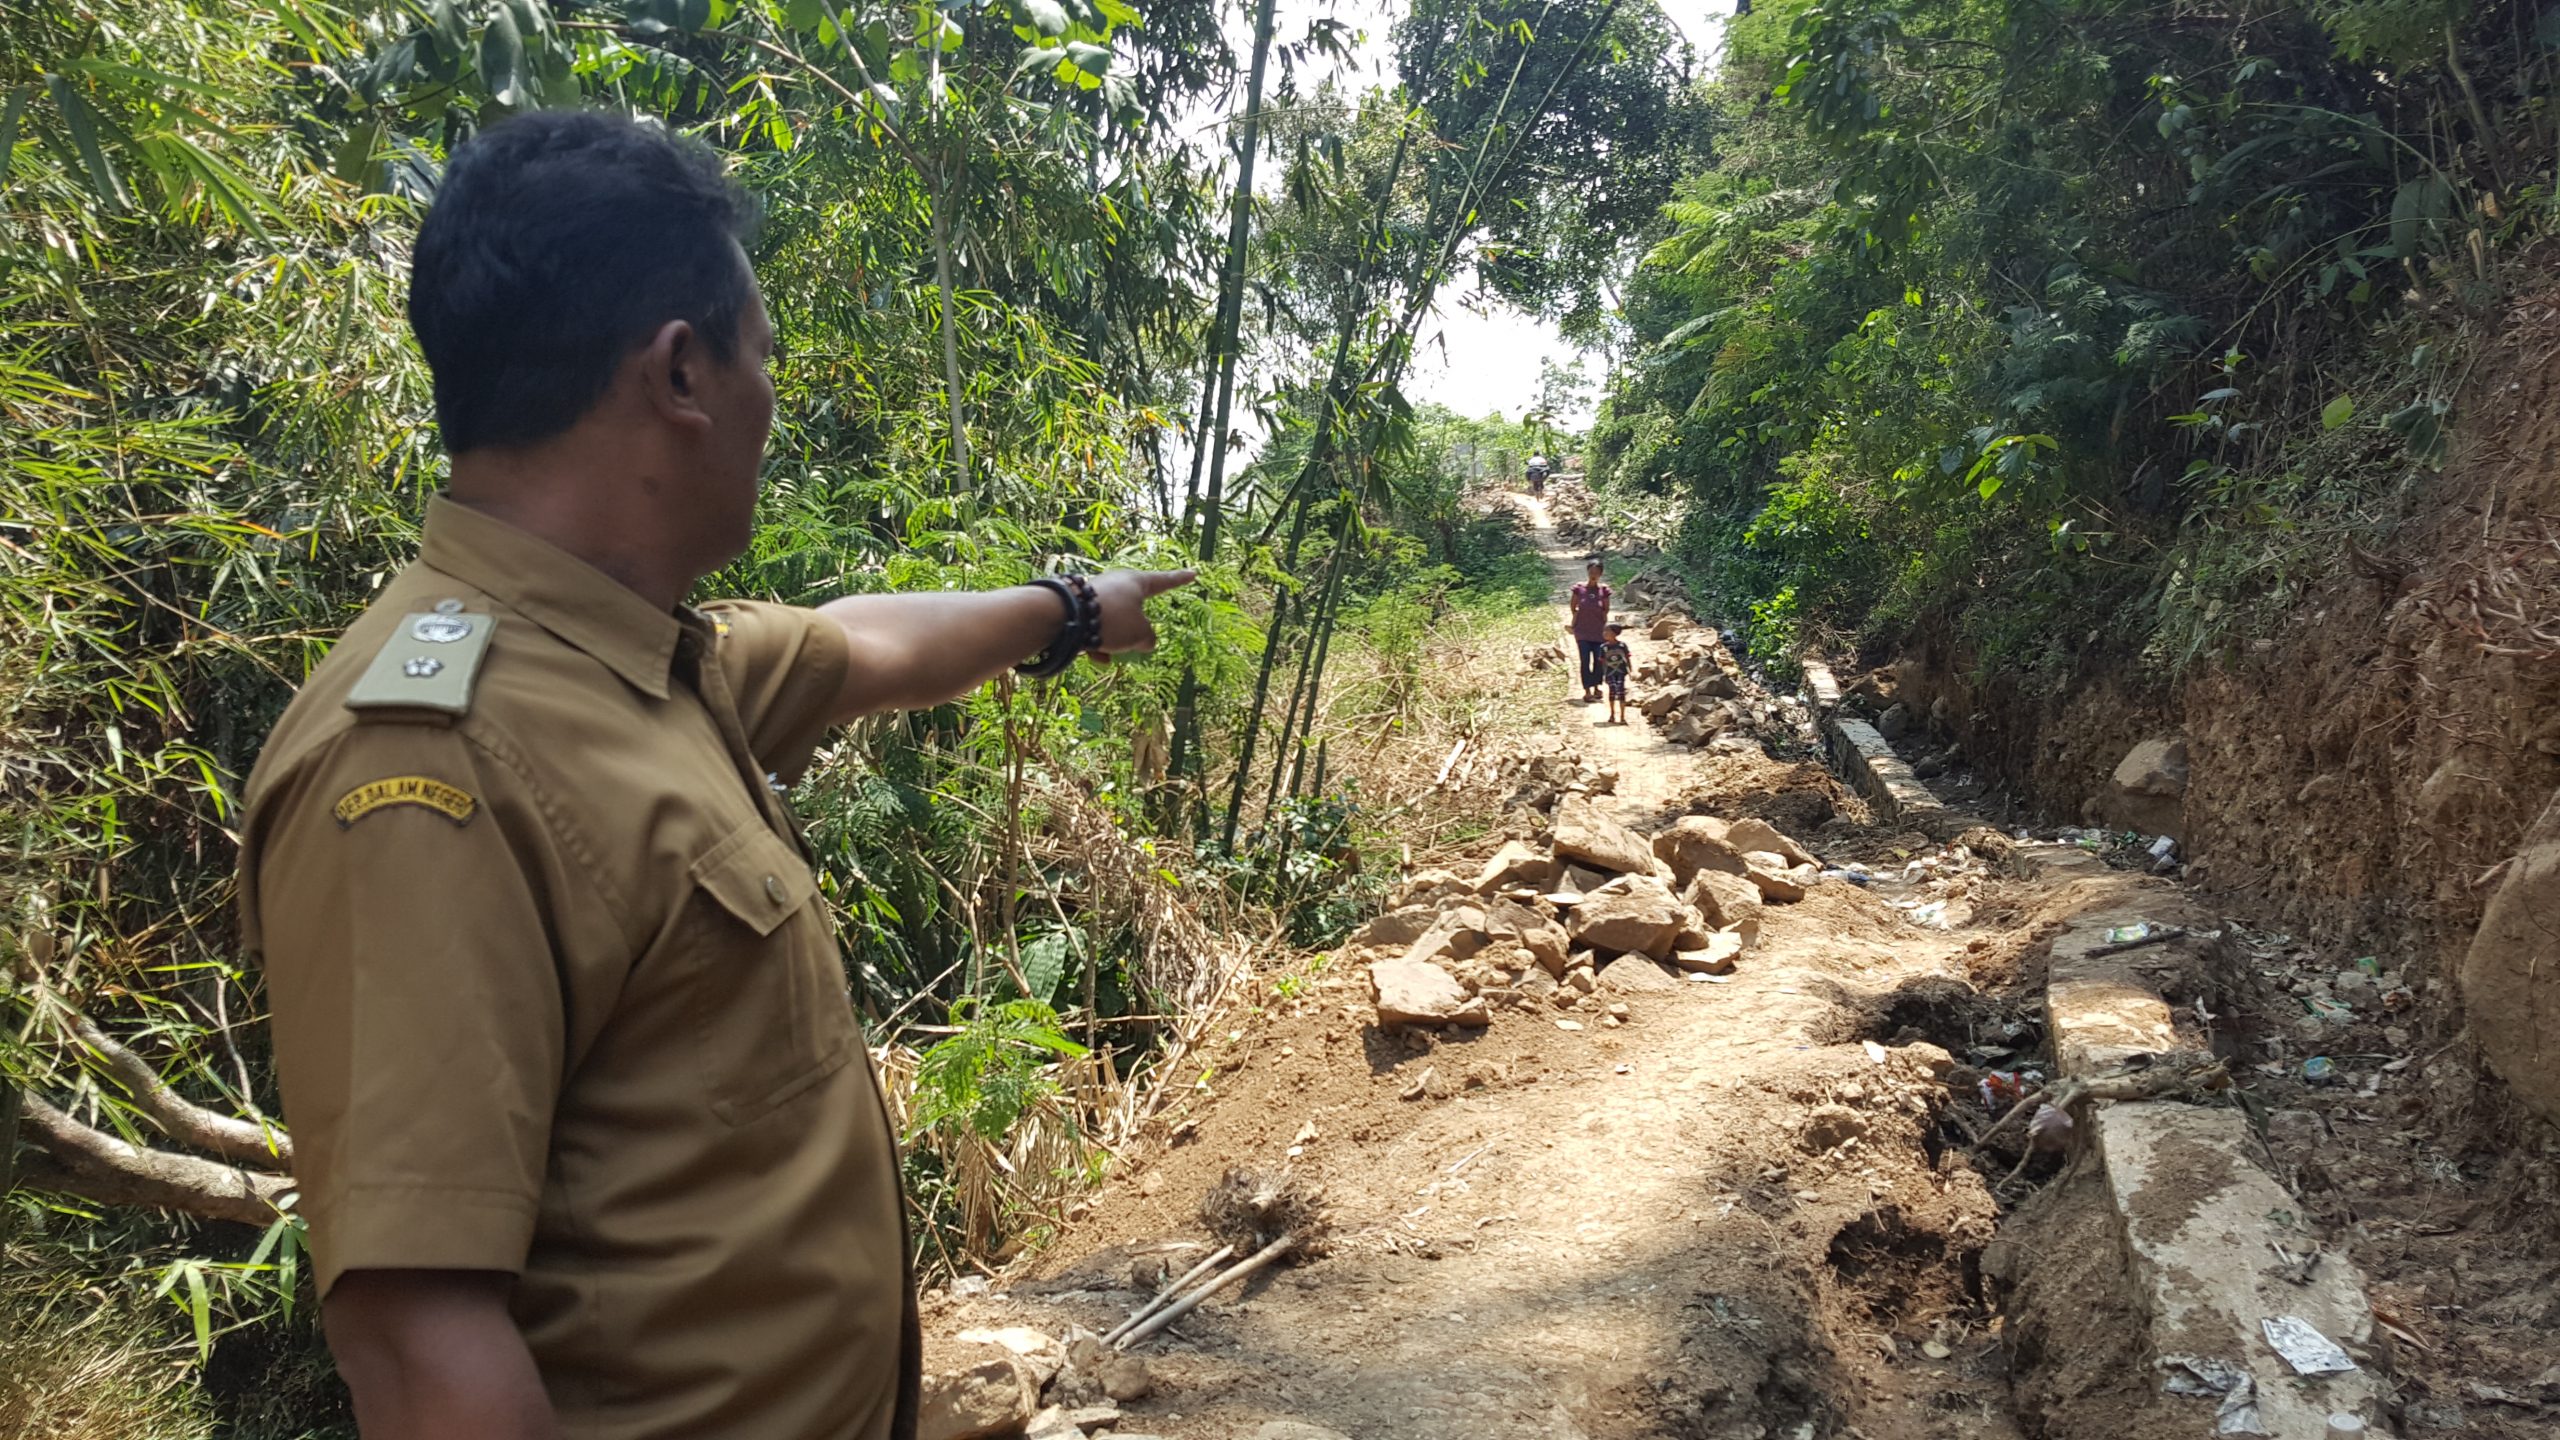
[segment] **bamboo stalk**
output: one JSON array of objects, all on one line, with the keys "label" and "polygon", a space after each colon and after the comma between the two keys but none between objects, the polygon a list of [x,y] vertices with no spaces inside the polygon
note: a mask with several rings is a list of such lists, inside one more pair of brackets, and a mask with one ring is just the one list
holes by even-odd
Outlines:
[{"label": "bamboo stalk", "polygon": [[1294,1235],[1283,1235],[1266,1246],[1255,1255],[1217,1276],[1168,1309],[1126,1333],[1113,1348],[1124,1351],[1177,1321],[1219,1290],[1264,1268],[1284,1255],[1297,1242]]},{"label": "bamboo stalk", "polygon": [[1157,1311],[1202,1275],[1234,1254],[1234,1246],[1223,1246],[1178,1278],[1168,1282],[1158,1293],[1102,1337],[1103,1344],[1111,1344],[1147,1317]]}]

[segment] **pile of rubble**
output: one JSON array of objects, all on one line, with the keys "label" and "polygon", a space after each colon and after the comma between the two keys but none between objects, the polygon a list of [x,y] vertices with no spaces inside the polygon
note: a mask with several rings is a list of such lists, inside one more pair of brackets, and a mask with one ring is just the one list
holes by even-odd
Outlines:
[{"label": "pile of rubble", "polygon": [[1799,901],[1822,874],[1821,862],[1800,844],[1763,820],[1689,815],[1647,838],[1608,816],[1585,795],[1568,793],[1556,801],[1551,825],[1543,838],[1508,840],[1471,879],[1442,871],[1424,872],[1406,885],[1395,906],[1349,939],[1344,957],[1368,964],[1380,1024],[1391,1026],[1488,1026],[1499,1009],[1593,1011],[1603,1027],[1624,1023],[1630,1013],[1613,995],[1676,987],[1679,974],[1707,980],[1728,975],[1759,938],[1763,905]]},{"label": "pile of rubble", "polygon": [[965,1331],[956,1338],[970,1358],[936,1368],[925,1377],[918,1428],[918,1440],[986,1440],[990,1437],[1023,1437],[1027,1440],[1084,1440],[1109,1433],[1119,1440],[1153,1440],[1118,1428],[1122,1417],[1117,1403],[1142,1399],[1153,1391],[1153,1379],[1144,1360],[1109,1348],[1092,1332],[1072,1327],[1062,1340],[1028,1327]]}]

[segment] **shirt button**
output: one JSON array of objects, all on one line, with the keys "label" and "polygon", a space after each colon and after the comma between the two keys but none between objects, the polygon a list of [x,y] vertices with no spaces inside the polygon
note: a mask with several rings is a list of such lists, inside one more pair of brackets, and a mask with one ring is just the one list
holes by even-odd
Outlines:
[{"label": "shirt button", "polygon": [[769,874],[764,877],[763,884],[769,899],[776,905],[783,904],[785,896],[783,888],[777,876]]}]

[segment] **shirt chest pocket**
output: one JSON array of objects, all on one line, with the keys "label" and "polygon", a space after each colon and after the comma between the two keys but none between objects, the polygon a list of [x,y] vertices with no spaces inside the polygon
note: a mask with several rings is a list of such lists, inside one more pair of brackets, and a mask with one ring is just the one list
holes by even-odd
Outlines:
[{"label": "shirt chest pocket", "polygon": [[760,820],[749,820],[702,854],[689,868],[690,889],[676,939],[676,961],[687,973],[686,993],[706,1095],[716,1116],[729,1125],[748,1125],[804,1094],[849,1061],[859,1044],[835,943],[815,900],[816,882],[795,850]]}]

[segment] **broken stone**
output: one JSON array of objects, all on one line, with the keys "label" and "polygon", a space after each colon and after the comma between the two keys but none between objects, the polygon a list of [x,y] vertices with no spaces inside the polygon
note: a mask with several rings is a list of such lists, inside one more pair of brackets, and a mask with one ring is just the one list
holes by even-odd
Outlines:
[{"label": "broken stone", "polygon": [[1765,903],[1759,887],[1743,874],[1703,868],[1695,873],[1683,898],[1715,930],[1736,932],[1746,949],[1758,942]]},{"label": "broken stone", "polygon": [[1456,904],[1443,909],[1430,928],[1406,949],[1402,958],[1409,961],[1451,964],[1470,959],[1480,951],[1487,941],[1489,928],[1487,912],[1476,904]]},{"label": "broken stone", "polygon": [[1029,1370],[1035,1387],[1046,1387],[1067,1361],[1063,1344],[1044,1332],[1030,1327],[1015,1326],[996,1329],[974,1329],[962,1332],[955,1337],[958,1342],[998,1346],[1018,1357]]},{"label": "broken stone", "polygon": [[1369,973],[1375,990],[1377,1017],[1382,1025],[1435,1025],[1453,1022],[1472,998],[1452,976],[1432,964],[1403,958],[1373,961]]},{"label": "broken stone", "polygon": [[1084,1431],[1115,1429],[1122,1417],[1121,1412],[1114,1406],[1087,1406],[1070,1410],[1065,1418]]},{"label": "broken stone", "polygon": [[1482,1028],[1491,1025],[1490,1005],[1484,996],[1478,995],[1470,997],[1457,1007],[1451,1017],[1452,1022],[1465,1028]]},{"label": "broken stone", "polygon": [[1805,1148],[1817,1152],[1833,1149],[1852,1139],[1862,1138],[1868,1131],[1870,1122],[1859,1112],[1846,1105],[1831,1103],[1816,1107],[1807,1118],[1803,1134]]},{"label": "broken stone", "polygon": [[1628,954],[1610,962],[1598,972],[1597,982],[1600,990],[1615,994],[1638,994],[1679,990],[1682,984],[1654,960],[1641,954]]},{"label": "broken stone", "polygon": [[1459,876],[1445,869],[1431,869],[1417,873],[1398,888],[1392,902],[1394,908],[1431,905],[1447,895],[1462,892],[1467,888]]},{"label": "broken stone", "polygon": [[918,1440],[970,1440],[1020,1434],[1035,1412],[1037,1393],[1027,1368],[1014,1356],[1002,1353],[962,1368],[931,1373],[923,1378],[917,1429]]},{"label": "broken stone", "polygon": [[1737,932],[1725,931],[1710,935],[1708,944],[1702,947],[1678,950],[1673,957],[1673,961],[1682,971],[1717,975],[1733,973],[1743,946],[1742,938]]},{"label": "broken stone", "polygon": [[1732,677],[1717,669],[1710,669],[1694,688],[1693,695],[1716,699],[1726,699],[1737,698],[1740,694],[1739,686]]},{"label": "broken stone", "polygon": [[1041,1411],[1032,1418],[1024,1433],[1025,1440],[1085,1440],[1085,1430],[1073,1422],[1065,1408],[1053,1405]]},{"label": "broken stone", "polygon": [[1729,823],[1725,838],[1728,844],[1746,853],[1757,851],[1772,852],[1782,857],[1786,866],[1819,865],[1818,859],[1813,853],[1766,821],[1756,818],[1745,818]]},{"label": "broken stone", "polygon": [[1646,633],[1649,638],[1657,641],[1668,640],[1676,633],[1678,622],[1676,616],[1664,615],[1654,620]]},{"label": "broken stone", "polygon": [[1711,816],[1693,815],[1684,817],[1654,835],[1651,842],[1652,853],[1673,871],[1673,885],[1686,888],[1698,872],[1709,869],[1744,874],[1743,849],[1728,841],[1728,823]]},{"label": "broken stone", "polygon": [[1506,842],[1488,861],[1477,877],[1474,888],[1481,893],[1492,893],[1520,886],[1531,886],[1543,889],[1556,877],[1559,868],[1553,856],[1527,841],[1514,839]]},{"label": "broken stone", "polygon": [[1588,957],[1583,957],[1583,962],[1568,972],[1565,978],[1565,984],[1571,991],[1581,994],[1591,994],[1596,987],[1596,976]]},{"label": "broken stone", "polygon": [[1765,900],[1781,903],[1791,903],[1803,899],[1808,889],[1818,876],[1818,868],[1810,866],[1787,867],[1782,857],[1772,852],[1752,852],[1747,857],[1746,878],[1758,889]]},{"label": "broken stone", "polygon": [[1140,1357],[1124,1353],[1106,1353],[1099,1364],[1098,1375],[1102,1390],[1114,1402],[1125,1403],[1145,1398],[1153,1392],[1154,1385],[1150,1369]]},{"label": "broken stone", "polygon": [[1641,953],[1658,958],[1668,955],[1688,913],[1667,885],[1649,875],[1628,875],[1589,895],[1572,912],[1568,932],[1573,942],[1604,954]]},{"label": "broken stone", "polygon": [[1889,742],[1905,738],[1911,731],[1914,717],[1908,706],[1899,701],[1887,708],[1878,716],[1875,727],[1878,733]]},{"label": "broken stone", "polygon": [[1404,950],[1430,930],[1437,919],[1436,911],[1426,907],[1414,906],[1390,911],[1375,918],[1351,936],[1344,946],[1348,950]]},{"label": "broken stone", "polygon": [[1557,801],[1553,832],[1555,853],[1614,873],[1644,875],[1652,872],[1653,853],[1644,839],[1600,810],[1588,797],[1569,795]]},{"label": "broken stone", "polygon": [[1565,928],[1537,911],[1508,900],[1496,900],[1483,907],[1484,923],[1488,937],[1516,947],[1551,974],[1561,974],[1566,965],[1568,938]]}]

